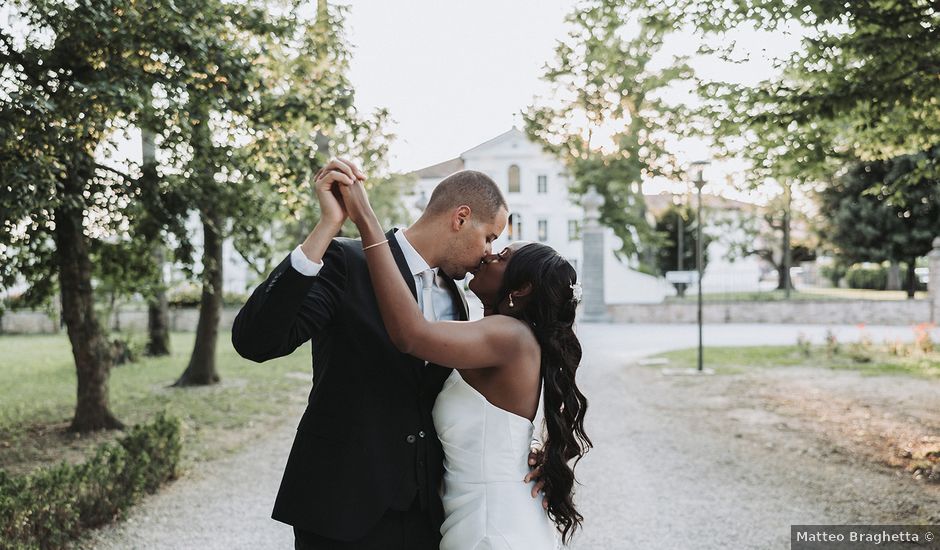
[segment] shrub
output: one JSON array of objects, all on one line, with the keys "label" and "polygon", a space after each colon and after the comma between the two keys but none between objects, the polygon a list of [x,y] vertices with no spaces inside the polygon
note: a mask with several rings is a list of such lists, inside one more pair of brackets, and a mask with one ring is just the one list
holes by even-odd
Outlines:
[{"label": "shrub", "polygon": [[865,265],[853,265],[847,271],[845,277],[847,283],[850,288],[859,289],[885,290],[887,285],[887,270],[881,266],[866,267]]},{"label": "shrub", "polygon": [[847,269],[844,265],[838,262],[835,262],[831,264],[821,266],[819,270],[821,275],[830,281],[833,287],[839,287],[841,280],[845,277]]},{"label": "shrub", "polygon": [[[199,307],[201,300],[201,288],[195,285],[188,285],[179,287],[168,292],[168,302],[170,307],[177,308],[190,308]],[[247,301],[248,295],[243,293],[231,292],[223,292],[223,305],[240,307]]]},{"label": "shrub", "polygon": [[830,357],[839,353],[840,351],[840,345],[836,335],[832,329],[827,329],[825,337],[825,341],[827,356]]},{"label": "shrub", "polygon": [[136,426],[117,442],[101,445],[89,460],[79,465],[60,464],[25,476],[13,477],[0,470],[0,538],[5,548],[42,550],[62,547],[85,529],[106,523],[118,517],[144,494],[154,492],[163,482],[176,478],[181,448],[179,420],[162,414],[149,424]]},{"label": "shrub", "polygon": [[799,350],[804,357],[810,357],[812,353],[812,342],[803,332],[799,332],[797,338],[797,346]]},{"label": "shrub", "polygon": [[198,307],[200,302],[201,294],[201,290],[194,286],[186,286],[170,290],[167,296],[169,307],[179,308],[190,307]]},{"label": "shrub", "polygon": [[118,334],[110,339],[112,352],[112,359],[115,366],[136,362],[139,358],[143,356],[146,350],[146,342],[142,335],[138,334],[127,333],[125,334]]}]

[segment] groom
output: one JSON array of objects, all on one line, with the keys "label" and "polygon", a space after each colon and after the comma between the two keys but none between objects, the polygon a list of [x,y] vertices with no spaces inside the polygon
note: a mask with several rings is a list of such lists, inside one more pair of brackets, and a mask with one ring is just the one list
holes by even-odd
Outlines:
[{"label": "groom", "polygon": [[[315,187],[321,206],[321,220],[305,242],[293,250],[255,290],[235,318],[231,342],[240,355],[258,363],[289,354],[309,339],[313,344],[313,386],[288,459],[272,517],[294,527],[296,549],[438,549],[443,512],[439,493],[443,474],[443,451],[434,429],[431,412],[436,397],[451,370],[399,352],[390,342],[377,306],[360,241],[335,237],[324,250],[317,249],[318,236],[337,234],[347,215],[338,194],[331,191],[335,184],[365,177],[354,164],[335,158],[321,172]],[[394,229],[386,235],[402,276],[408,282],[425,315],[435,319],[466,320],[468,315],[466,300],[454,281],[476,271],[507,223],[508,207],[494,180],[480,172],[465,170],[447,177],[435,188],[422,216],[405,231]]]}]

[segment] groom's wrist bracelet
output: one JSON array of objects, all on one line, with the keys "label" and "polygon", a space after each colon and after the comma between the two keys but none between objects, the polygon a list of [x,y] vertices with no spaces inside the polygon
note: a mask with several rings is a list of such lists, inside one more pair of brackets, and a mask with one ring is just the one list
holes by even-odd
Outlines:
[{"label": "groom's wrist bracelet", "polygon": [[363,251],[367,250],[371,248],[379,246],[388,243],[388,239],[375,243],[371,245],[363,247]]}]

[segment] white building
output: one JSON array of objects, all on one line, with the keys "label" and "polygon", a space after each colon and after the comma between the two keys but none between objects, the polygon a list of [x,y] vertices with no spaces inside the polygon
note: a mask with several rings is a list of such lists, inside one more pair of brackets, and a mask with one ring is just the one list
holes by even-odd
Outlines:
[{"label": "white building", "polygon": [[[514,128],[461,154],[456,158],[414,172],[418,179],[415,197],[408,201],[416,218],[434,188],[443,178],[458,170],[469,169],[485,173],[499,185],[507,200],[510,210],[510,220],[507,229],[494,245],[496,251],[512,241],[523,240],[543,242],[554,248],[571,262],[579,272],[582,265],[582,243],[580,237],[580,227],[583,220],[583,209],[572,201],[568,191],[571,179],[560,162],[531,141],[518,129]],[[607,230],[606,242],[608,251],[605,261],[605,298],[608,303],[656,303],[675,293],[673,287],[660,278],[641,273],[620,262],[613,253],[621,244],[612,230]]]}]

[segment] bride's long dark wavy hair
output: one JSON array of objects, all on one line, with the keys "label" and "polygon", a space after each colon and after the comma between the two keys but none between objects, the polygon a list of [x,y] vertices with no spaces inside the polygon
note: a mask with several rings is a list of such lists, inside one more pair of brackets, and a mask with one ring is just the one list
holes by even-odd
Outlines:
[{"label": "bride's long dark wavy hair", "polygon": [[577,306],[573,286],[577,281],[577,274],[571,264],[550,247],[539,243],[532,243],[515,250],[506,266],[499,296],[501,301],[506,299],[510,291],[522,289],[526,284],[531,284],[531,291],[525,306],[509,314],[531,325],[541,349],[541,372],[544,390],[543,408],[547,431],[541,477],[548,503],[548,513],[566,542],[584,519],[573,504],[574,466],[593,444],[584,431],[584,417],[589,403],[576,384],[576,372],[582,356],[582,348],[573,328]]}]

